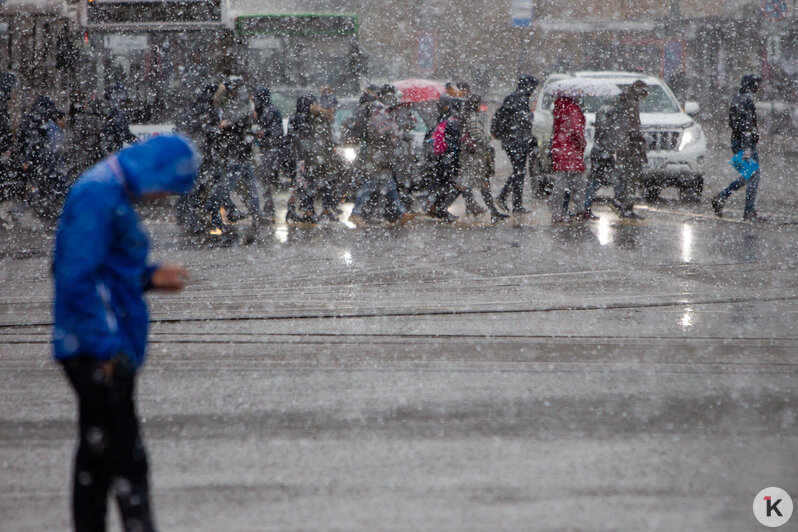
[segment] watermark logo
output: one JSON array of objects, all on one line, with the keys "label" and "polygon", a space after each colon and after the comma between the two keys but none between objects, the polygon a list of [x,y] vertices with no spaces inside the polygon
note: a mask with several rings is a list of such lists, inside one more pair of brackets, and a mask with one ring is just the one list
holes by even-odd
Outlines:
[{"label": "watermark logo", "polygon": [[778,527],[784,525],[790,519],[793,509],[793,504],[792,499],[786,491],[777,487],[768,487],[758,493],[753,502],[753,512],[757,520],[763,525],[769,527]]}]

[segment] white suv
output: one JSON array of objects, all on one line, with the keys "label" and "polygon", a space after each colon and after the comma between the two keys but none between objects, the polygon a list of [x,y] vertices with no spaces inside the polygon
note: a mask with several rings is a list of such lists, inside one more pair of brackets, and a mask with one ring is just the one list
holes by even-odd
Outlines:
[{"label": "white suv", "polygon": [[[551,74],[540,89],[533,104],[534,120],[533,133],[537,139],[540,152],[538,159],[539,171],[544,174],[551,170],[550,146],[553,124],[553,99],[546,89],[549,84],[562,79],[575,78],[595,79],[615,84],[622,90],[639,79],[648,84],[649,96],[640,103],[642,130],[648,142],[648,162],[643,179],[639,184],[647,201],[654,201],[664,187],[673,186],[678,187],[681,200],[698,201],[703,190],[703,164],[707,148],[702,127],[692,118],[700,111],[697,102],[686,102],[683,109],[668,86],[659,78],[626,72],[575,72],[566,74]],[[596,112],[604,103],[604,97],[587,97],[581,102],[586,119],[586,133],[587,147],[585,157],[587,164],[592,146]]]}]

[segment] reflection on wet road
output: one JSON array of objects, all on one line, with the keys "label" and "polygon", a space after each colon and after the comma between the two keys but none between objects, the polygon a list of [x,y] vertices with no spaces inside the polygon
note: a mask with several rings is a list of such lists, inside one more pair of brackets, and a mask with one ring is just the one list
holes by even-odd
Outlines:
[{"label": "reflection on wet road", "polygon": [[[623,222],[603,205],[596,206],[597,222],[552,228],[544,203],[532,202],[533,213],[494,225],[482,220],[445,225],[419,217],[405,226],[356,228],[343,223],[265,227],[250,246],[238,241],[200,247],[166,219],[149,219],[156,259],[184,262],[193,270],[192,285],[180,295],[152,298],[150,362],[141,377],[140,404],[151,455],[158,522],[167,530],[351,529],[596,529],[726,530],[752,528],[751,499],[761,489],[774,484],[796,494],[798,332],[797,226],[787,213],[772,215],[772,224],[756,225],[706,216],[704,207],[664,203],[639,209],[645,221]],[[49,240],[18,229],[5,233],[0,266],[0,515],[22,530],[66,528],[69,462],[73,440],[73,398],[48,353],[50,313]],[[700,494],[708,494],[724,508],[708,512]]]}]

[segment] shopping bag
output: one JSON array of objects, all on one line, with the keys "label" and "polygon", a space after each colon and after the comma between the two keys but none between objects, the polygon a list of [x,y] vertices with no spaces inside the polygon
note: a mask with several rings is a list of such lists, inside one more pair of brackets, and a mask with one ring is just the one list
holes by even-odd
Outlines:
[{"label": "shopping bag", "polygon": [[744,150],[742,150],[733,156],[729,163],[735,170],[737,170],[746,181],[750,179],[753,174],[759,169],[759,163],[753,158],[744,159]]}]

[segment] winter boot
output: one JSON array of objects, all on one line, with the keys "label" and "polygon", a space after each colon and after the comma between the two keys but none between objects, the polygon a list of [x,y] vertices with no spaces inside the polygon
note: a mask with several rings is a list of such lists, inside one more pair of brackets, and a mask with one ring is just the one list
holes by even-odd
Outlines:
[{"label": "winter boot", "polygon": [[719,196],[715,196],[711,201],[712,207],[716,215],[720,218],[723,216],[723,210],[725,201]]},{"label": "winter boot", "polygon": [[473,191],[469,189],[467,190],[462,190],[461,193],[464,199],[466,207],[466,213],[474,216],[478,216],[483,214],[486,212],[476,201],[473,195]]},{"label": "winter boot", "polygon": [[509,215],[503,213],[498,210],[493,200],[492,193],[489,185],[485,187],[482,187],[481,191],[484,202],[491,214],[491,221],[495,223],[496,222],[509,218]]},{"label": "winter boot", "polygon": [[767,221],[767,218],[758,215],[756,210],[744,213],[743,218],[745,221],[749,221],[753,222],[762,223]]}]

